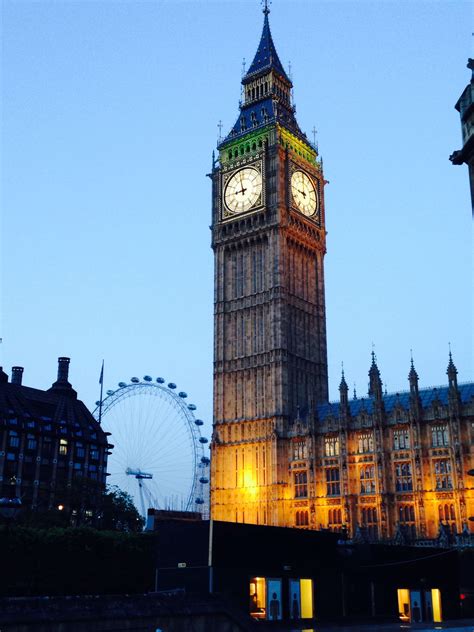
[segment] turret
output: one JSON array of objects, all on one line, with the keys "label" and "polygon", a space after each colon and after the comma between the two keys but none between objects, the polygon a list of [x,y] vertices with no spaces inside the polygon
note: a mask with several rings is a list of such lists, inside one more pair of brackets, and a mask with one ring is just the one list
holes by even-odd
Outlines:
[{"label": "turret", "polygon": [[455,415],[458,410],[458,407],[460,403],[460,394],[458,389],[457,376],[458,371],[452,360],[451,349],[449,352],[449,361],[447,369],[448,381],[449,386],[448,395],[448,400],[451,410]]},{"label": "turret", "polygon": [[414,365],[413,356],[411,356],[411,363],[410,370],[408,376],[410,391],[410,407],[413,413],[418,414],[420,410],[419,388],[418,384],[419,380],[418,375],[415,369]]},{"label": "turret", "polygon": [[450,390],[453,389],[457,391],[458,386],[457,381],[457,375],[458,371],[454,364],[452,358],[452,354],[450,350],[449,355],[449,361],[446,373],[447,373],[448,377],[448,381]]},{"label": "turret", "polygon": [[339,386],[340,398],[340,419],[347,419],[350,414],[350,410],[348,400],[348,386],[346,382],[344,373],[344,369],[342,368],[341,382]]},{"label": "turret", "polygon": [[374,397],[379,403],[382,399],[382,382],[380,376],[380,372],[377,365],[374,351],[372,351],[372,363],[368,374],[369,376],[369,386],[368,395]]}]

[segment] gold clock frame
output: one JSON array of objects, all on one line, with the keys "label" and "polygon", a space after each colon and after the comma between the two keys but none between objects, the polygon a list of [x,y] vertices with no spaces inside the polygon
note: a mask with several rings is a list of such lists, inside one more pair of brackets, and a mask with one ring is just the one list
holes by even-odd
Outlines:
[{"label": "gold clock frame", "polygon": [[[297,212],[301,216],[319,225],[321,221],[321,206],[320,183],[319,179],[300,165],[290,161],[289,177],[288,181],[289,203],[291,208]],[[294,200],[291,185],[292,177],[295,172],[302,172],[308,177],[313,185],[316,195],[316,209],[312,215],[306,215],[301,211]]]},{"label": "gold clock frame", "polygon": [[[247,161],[241,161],[233,162],[232,168],[221,173],[220,196],[221,220],[228,221],[240,218],[259,211],[265,208],[265,190],[264,167],[264,162],[263,157],[257,160]],[[230,210],[226,205],[224,197],[227,184],[233,175],[245,168],[253,168],[259,172],[262,180],[262,185],[260,193],[255,203],[247,210],[237,213]]]}]

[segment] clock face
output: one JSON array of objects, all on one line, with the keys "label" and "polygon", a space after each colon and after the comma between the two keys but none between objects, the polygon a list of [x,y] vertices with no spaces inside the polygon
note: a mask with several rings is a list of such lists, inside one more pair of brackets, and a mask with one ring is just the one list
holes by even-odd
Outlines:
[{"label": "clock face", "polygon": [[292,174],[291,181],[291,190],[294,202],[297,208],[305,215],[309,217],[314,215],[316,213],[318,204],[316,189],[312,181],[307,174],[302,171],[297,170]]},{"label": "clock face", "polygon": [[225,188],[224,198],[227,209],[234,214],[238,214],[247,211],[255,205],[262,191],[262,177],[260,172],[256,169],[252,167],[246,167],[234,173],[229,179]]}]

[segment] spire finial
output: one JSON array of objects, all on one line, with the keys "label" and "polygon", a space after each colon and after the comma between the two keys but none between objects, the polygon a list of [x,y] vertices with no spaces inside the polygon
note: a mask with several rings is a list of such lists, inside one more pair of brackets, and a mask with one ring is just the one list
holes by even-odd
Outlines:
[{"label": "spire finial", "polygon": [[246,60],[247,59],[243,58],[242,65],[242,77],[245,76],[246,70]]},{"label": "spire finial", "polygon": [[217,126],[219,130],[219,133],[218,138],[219,144],[222,140],[222,129],[223,125],[221,120],[220,119]]},{"label": "spire finial", "polygon": [[357,398],[356,388],[356,384],[354,382],[353,389],[353,397],[355,401]]},{"label": "spire finial", "polygon": [[265,16],[269,16],[267,15],[271,12],[270,11],[269,5],[271,4],[271,0],[261,0],[262,2],[263,9],[262,10]]},{"label": "spire finial", "polygon": [[449,359],[452,360],[452,355],[451,344],[452,343],[448,342],[449,354]]},{"label": "spire finial", "polygon": [[344,363],[342,360],[341,364],[342,378],[344,378]]}]

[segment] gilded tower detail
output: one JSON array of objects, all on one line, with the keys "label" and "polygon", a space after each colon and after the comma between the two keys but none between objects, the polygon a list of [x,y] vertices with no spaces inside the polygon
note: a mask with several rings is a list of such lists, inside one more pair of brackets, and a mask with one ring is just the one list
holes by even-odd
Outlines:
[{"label": "gilded tower detail", "polygon": [[242,81],[244,98],[236,124],[219,146],[219,160],[212,166],[213,196],[212,240],[215,262],[214,429],[212,447],[211,515],[216,519],[278,525],[287,524],[288,504],[292,495],[287,483],[287,451],[288,433],[298,415],[306,413],[309,403],[327,402],[328,391],[323,261],[325,252],[324,205],[324,178],[317,151],[298,127],[291,97],[292,84],[279,59],[270,32],[268,12],[265,8],[263,32],[255,58]]}]

